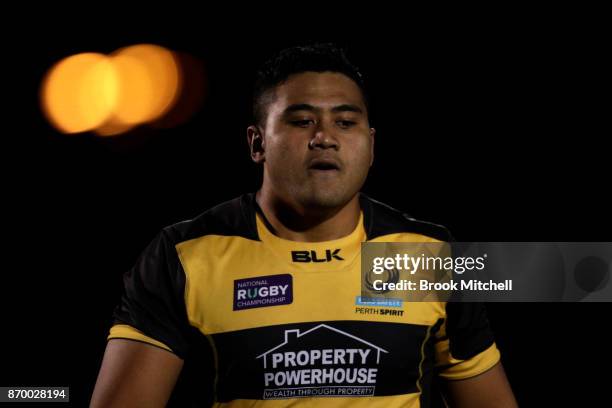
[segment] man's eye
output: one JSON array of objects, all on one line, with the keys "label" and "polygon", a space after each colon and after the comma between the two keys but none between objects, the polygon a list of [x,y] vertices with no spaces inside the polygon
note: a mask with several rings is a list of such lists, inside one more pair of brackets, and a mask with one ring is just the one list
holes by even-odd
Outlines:
[{"label": "man's eye", "polygon": [[291,121],[291,124],[295,126],[302,127],[307,127],[312,123],[314,123],[314,121],[309,119],[304,119],[306,120],[297,120]]},{"label": "man's eye", "polygon": [[338,125],[342,128],[348,128],[355,125],[356,123],[356,122],[348,120],[340,120],[336,122],[338,123]]}]

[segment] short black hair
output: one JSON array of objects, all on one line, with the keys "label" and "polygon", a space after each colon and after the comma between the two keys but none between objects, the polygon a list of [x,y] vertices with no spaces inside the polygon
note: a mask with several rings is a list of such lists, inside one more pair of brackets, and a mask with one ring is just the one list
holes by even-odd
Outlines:
[{"label": "short black hair", "polygon": [[368,110],[368,98],[365,83],[362,75],[358,68],[350,62],[346,56],[346,50],[332,43],[318,43],[310,45],[298,46],[284,49],[263,64],[257,72],[254,84],[252,106],[253,121],[262,126],[266,118],[267,105],[271,102],[274,88],[286,81],[290,75],[306,72],[335,72],[344,74],[355,82],[361,90],[366,108]]}]

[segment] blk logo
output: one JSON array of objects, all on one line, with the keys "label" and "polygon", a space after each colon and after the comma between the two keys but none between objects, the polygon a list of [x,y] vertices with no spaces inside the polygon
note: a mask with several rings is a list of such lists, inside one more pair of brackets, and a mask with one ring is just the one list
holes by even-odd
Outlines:
[{"label": "blk logo", "polygon": [[335,259],[340,261],[344,260],[339,254],[340,250],[339,248],[332,251],[329,249],[325,250],[325,256],[320,258],[315,250],[305,251],[291,251],[292,257],[292,262],[302,262],[306,263],[315,262],[330,262]]}]

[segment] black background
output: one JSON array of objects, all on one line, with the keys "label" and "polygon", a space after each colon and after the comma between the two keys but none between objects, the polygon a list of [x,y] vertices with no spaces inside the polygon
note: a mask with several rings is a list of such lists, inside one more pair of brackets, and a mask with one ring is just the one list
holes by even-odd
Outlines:
[{"label": "black background", "polygon": [[[459,15],[446,9],[423,14],[390,10],[356,19],[344,13],[308,5],[294,10],[306,19],[294,23],[292,14],[264,19],[244,11],[242,19],[218,15],[209,10],[185,9],[154,18],[147,15],[123,16],[118,8],[107,14],[79,9],[61,19],[42,10],[13,16],[14,28],[5,27],[5,88],[16,94],[5,93],[2,158],[4,223],[0,385],[70,386],[74,406],[87,406],[103,354],[112,311],[119,298],[122,275],[161,227],[196,215],[215,204],[256,189],[260,182],[259,169],[249,161],[246,139],[251,79],[256,67],[272,53],[284,47],[311,41],[334,41],[348,47],[350,58],[361,68],[370,84],[373,125],[377,128],[375,162],[363,191],[420,219],[447,225],[458,241],[609,241],[609,126],[604,126],[604,99],[610,99],[602,84],[609,76],[601,25],[594,17],[598,11],[548,10],[464,10]],[[39,109],[38,92],[43,73],[58,59],[87,50],[107,53],[121,47],[142,42],[158,44],[196,56],[206,67],[208,86],[205,102],[189,122],[169,130],[139,129],[119,138],[104,139],[88,134],[73,136],[59,134],[46,122]],[[603,371],[609,367],[607,334],[609,304],[530,304],[489,304],[489,315],[508,375],[521,406],[564,406],[575,400],[581,406],[599,406],[604,401]]]}]

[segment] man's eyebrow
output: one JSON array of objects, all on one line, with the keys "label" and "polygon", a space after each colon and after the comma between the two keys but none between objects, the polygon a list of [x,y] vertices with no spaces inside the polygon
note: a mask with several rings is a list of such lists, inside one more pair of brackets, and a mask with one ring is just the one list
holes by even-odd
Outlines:
[{"label": "man's eyebrow", "polygon": [[286,114],[298,111],[314,111],[319,110],[313,106],[309,104],[293,104],[284,109],[283,113]]},{"label": "man's eyebrow", "polygon": [[[309,104],[293,104],[284,109],[284,114],[286,114],[298,111],[317,111],[321,109]],[[359,106],[351,104],[341,104],[343,105],[334,106],[331,110],[333,113],[344,112],[348,111],[362,114],[363,110]]]},{"label": "man's eyebrow", "polygon": [[342,105],[336,106],[331,109],[332,113],[344,112],[348,111],[362,114],[363,110],[359,107],[355,105],[349,104],[344,104]]}]

